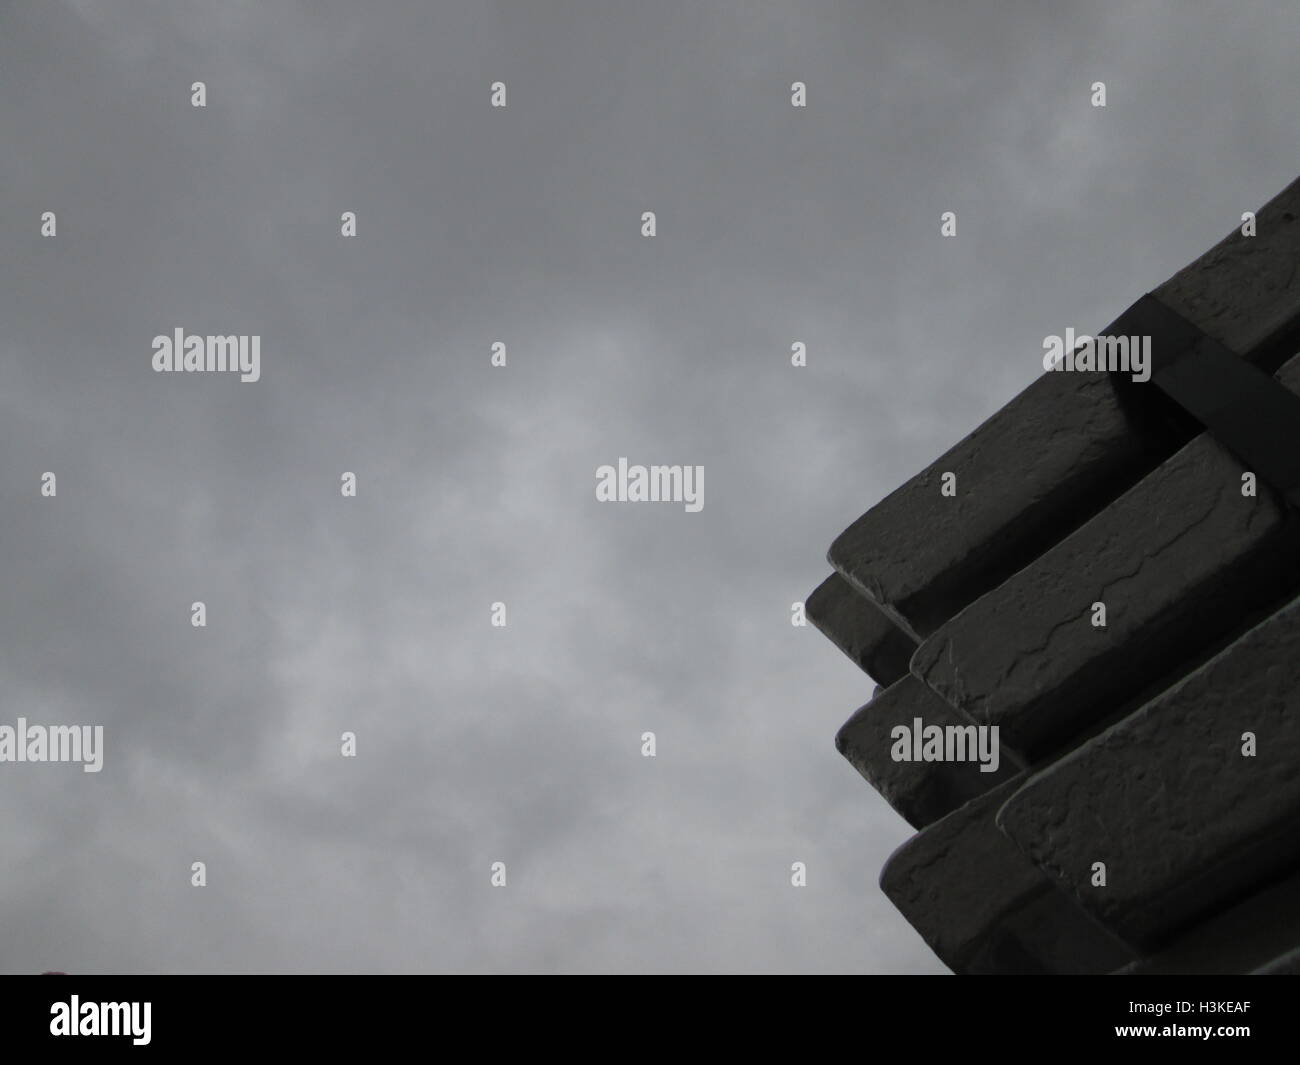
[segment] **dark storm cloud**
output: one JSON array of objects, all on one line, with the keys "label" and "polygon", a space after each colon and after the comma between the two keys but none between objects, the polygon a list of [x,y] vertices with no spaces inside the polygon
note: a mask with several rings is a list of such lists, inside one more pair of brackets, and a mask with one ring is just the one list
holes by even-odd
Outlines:
[{"label": "dark storm cloud", "polygon": [[[11,4],[0,17],[0,212],[7,239],[0,274],[5,600],[0,629],[6,716],[105,724],[105,771],[6,766],[0,774],[0,837],[11,860],[0,900],[0,955],[7,970],[942,970],[875,887],[880,863],[909,831],[833,751],[832,735],[871,687],[819,634],[789,626],[788,607],[818,584],[833,535],[1033,379],[1047,333],[1100,327],[1294,177],[1293,12],[1285,5],[969,5],[749,4],[86,3]],[[705,510],[601,505],[593,497],[595,467],[619,458],[705,465]],[[150,373],[150,338],[174,329],[263,336],[260,382]],[[937,238],[944,209],[959,212],[958,239]],[[509,344],[509,369],[487,366],[491,341]],[[58,239],[38,237],[41,211],[58,211]],[[341,731],[358,732],[359,758],[338,757]],[[486,106],[495,79],[510,86],[506,111]],[[358,499],[339,498],[341,471],[359,473]],[[508,889],[487,886],[493,860],[509,863]],[[192,860],[208,861],[210,887],[189,887]],[[809,109],[788,106],[794,79],[809,83]],[[1109,108],[1087,106],[1092,81],[1108,82]],[[57,500],[36,494],[45,469],[59,473]],[[810,346],[806,371],[787,365],[794,339]],[[509,628],[488,627],[492,601],[508,603]],[[658,733],[659,758],[639,757],[641,731]],[[659,237],[639,237],[641,211],[658,212]],[[808,862],[809,888],[789,887],[793,860]],[[338,236],[342,211],[358,212],[359,237]],[[209,107],[189,107],[191,81],[208,83]],[[187,624],[194,599],[208,602],[208,628]]]}]

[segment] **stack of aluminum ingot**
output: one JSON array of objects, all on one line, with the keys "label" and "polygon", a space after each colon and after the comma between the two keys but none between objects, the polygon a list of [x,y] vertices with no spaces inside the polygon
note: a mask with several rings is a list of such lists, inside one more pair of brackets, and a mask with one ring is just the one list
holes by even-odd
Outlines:
[{"label": "stack of aluminum ingot", "polygon": [[[955,447],[859,518],[835,540],[827,556],[835,571],[807,600],[807,616],[881,686],[839,732],[836,746],[918,832],[884,864],[881,888],[942,960],[956,972],[1279,972],[1300,970],[1300,512],[1226,444],[1148,386],[1129,387],[1113,372],[1047,372]],[[1300,393],[1300,179],[1257,213],[1256,236],[1236,232],[1150,295],[1226,349]],[[973,761],[895,760],[897,728],[924,725],[997,726],[1001,753],[996,773]]]}]

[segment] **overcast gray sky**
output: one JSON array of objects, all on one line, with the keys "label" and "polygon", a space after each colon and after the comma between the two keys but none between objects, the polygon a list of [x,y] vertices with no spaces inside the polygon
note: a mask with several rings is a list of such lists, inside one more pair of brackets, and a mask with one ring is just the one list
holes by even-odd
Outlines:
[{"label": "overcast gray sky", "polygon": [[[1099,329],[1295,178],[1300,104],[1294,67],[1300,10],[1293,2],[955,3],[229,0],[8,0],[0,5],[0,553],[0,720],[104,725],[105,767],[0,764],[0,967],[5,971],[946,971],[877,889],[879,867],[911,831],[833,749],[833,734],[873,687],[819,632],[790,626],[790,611],[828,572],[824,551],[845,525],[964,435],[1039,374],[1044,335]],[[262,336],[262,380],[151,372],[151,338],[174,330]],[[597,503],[595,467],[618,460],[705,465],[705,508]],[[939,237],[941,211],[957,211],[958,237]],[[808,108],[789,106],[793,80],[808,83]],[[358,498],[340,497],[341,472],[358,473]],[[191,601],[207,602],[208,627],[190,627]],[[342,731],[357,732],[358,757],[340,757]],[[508,85],[508,108],[489,107],[494,80]],[[788,365],[794,340],[808,344],[808,367]],[[40,237],[41,212],[57,212],[58,236]],[[508,604],[508,628],[488,625],[495,600]],[[40,498],[43,471],[58,474],[58,497]],[[508,344],[508,368],[487,362],[495,340]],[[341,212],[357,212],[358,236],[340,236]],[[807,863],[808,887],[790,886],[791,862]],[[194,860],[207,862],[208,887],[189,885]],[[639,235],[644,210],[657,212],[658,236]],[[208,107],[190,106],[193,81],[207,83]],[[645,730],[657,732],[658,757],[640,757]],[[488,884],[496,860],[509,868],[504,890]],[[1096,80],[1107,82],[1107,108],[1088,102]]]}]

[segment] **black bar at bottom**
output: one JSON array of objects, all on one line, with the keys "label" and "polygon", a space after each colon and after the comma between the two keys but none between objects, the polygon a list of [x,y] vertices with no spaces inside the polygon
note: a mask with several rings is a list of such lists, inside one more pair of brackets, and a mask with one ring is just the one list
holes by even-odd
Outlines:
[{"label": "black bar at bottom", "polygon": [[[9,977],[0,982],[0,1024],[7,1061],[42,1060],[50,1052],[71,1049],[95,1054],[114,1044],[118,1053],[159,1055],[174,1062],[186,1051],[292,1050],[299,1061],[320,1050],[332,1061],[374,1061],[425,1049],[498,1061],[504,1053],[593,1052],[616,1059],[631,1047],[694,1056],[714,1041],[733,1051],[751,1040],[770,1052],[785,1044],[810,1053],[824,1041],[865,1057],[873,1046],[892,1059],[908,1047],[932,1053],[990,1051],[1013,1042],[1026,1057],[1056,1057],[1060,1049],[1108,1049],[1127,1043],[1138,1053],[1203,1046],[1223,1060],[1249,1060],[1245,1054],[1284,1048],[1293,1052],[1296,1037],[1295,984],[1259,977],[1093,977],[956,979],[940,977],[872,976],[838,985],[824,980],[795,990],[788,982],[756,981],[715,994],[670,983],[596,981],[542,988],[535,982],[459,982],[424,976],[362,976],[136,977],[46,975]],[[149,1005],[148,1043],[128,1035],[51,1034],[76,1005],[80,1027],[102,1018],[104,1003]]]}]

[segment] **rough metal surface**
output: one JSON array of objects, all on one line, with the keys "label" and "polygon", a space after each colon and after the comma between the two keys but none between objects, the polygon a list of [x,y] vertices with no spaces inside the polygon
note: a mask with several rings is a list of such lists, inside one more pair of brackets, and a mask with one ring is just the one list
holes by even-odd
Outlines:
[{"label": "rough metal surface", "polygon": [[1024,779],[1017,776],[931,825],[896,850],[882,870],[881,888],[944,963],[958,973],[1098,973],[1111,971],[1131,961],[1131,953],[1062,894],[994,825],[994,813]]},{"label": "rough metal surface", "polygon": [[839,574],[832,574],[808,598],[805,604],[805,614],[812,623],[876,682],[887,687],[907,673],[909,661],[916,648],[916,641],[901,629],[871,601],[855,590]]},{"label": "rough metal surface", "polygon": [[[1089,717],[1102,714],[1195,651],[1229,633],[1239,618],[1273,601],[1300,579],[1300,521],[1265,484],[1254,498],[1241,495],[1243,467],[1220,443],[1203,433],[1104,510],[992,592],[974,602],[922,644],[912,661],[912,671],[944,699],[975,721],[1000,725],[1005,744],[1030,753],[1060,742]],[[1288,362],[1284,382],[1300,388],[1300,358]],[[1092,626],[1092,604],[1106,605],[1106,627]]]},{"label": "rough metal surface", "polygon": [[1300,871],[1279,882],[1271,884],[1174,938],[1162,948],[1146,955],[1119,971],[1125,975],[1206,974],[1258,972],[1281,955],[1300,950]]},{"label": "rough metal surface", "polygon": [[[1294,664],[1300,659],[1300,603],[1297,599],[1143,708],[1027,781],[998,812],[998,826],[1040,867],[1056,879],[1081,905],[1130,943],[1149,948],[1214,907],[1234,901],[1261,880],[1300,863],[1300,687],[1295,684]],[[1106,886],[1091,886],[1094,862],[1106,863]],[[1257,752],[1252,758],[1242,754],[1243,733],[1256,736]]]},{"label": "rough metal surface", "polygon": [[909,674],[881,692],[851,717],[836,735],[836,747],[853,766],[913,827],[923,827],[1014,776],[1023,768],[1010,753],[1003,751],[996,772],[983,772],[978,763],[895,761],[890,754],[893,747],[892,730],[898,726],[911,728],[918,718],[926,725],[970,727],[970,722]]},{"label": "rough metal surface", "polygon": [[[1139,433],[1116,399],[1114,385],[1105,374],[1045,374],[943,457],[867,512],[833,542],[828,558],[850,583],[884,606],[900,624],[922,638],[977,595],[990,588],[1112,496],[1175,449],[1184,440],[1168,431]],[[956,473],[956,496],[941,496],[942,473]]]},{"label": "rough metal surface", "polygon": [[[889,857],[880,887],[946,964],[960,973],[1294,973],[1300,971],[1300,464],[1291,451],[1293,399],[1269,388],[1273,371],[1294,394],[1300,386],[1300,179],[1257,213],[1258,236],[1233,234],[1097,332],[1152,336],[1153,380],[1135,383],[1124,373],[1046,373],[945,455],[852,524],[834,543],[828,555],[838,574],[809,599],[809,614],[863,669],[888,682],[836,735],[838,749],[919,832]],[[1000,727],[1002,764],[997,774],[979,774],[977,760],[914,762],[893,759],[893,728],[921,723]],[[1242,495],[1242,473],[1257,474],[1256,495]],[[944,473],[956,474],[955,495],[940,493]],[[1106,607],[1104,628],[1092,624],[1098,601]],[[1256,737],[1253,757],[1241,750],[1247,731]],[[876,650],[891,633],[895,658]],[[918,644],[901,675],[904,647]]]}]

